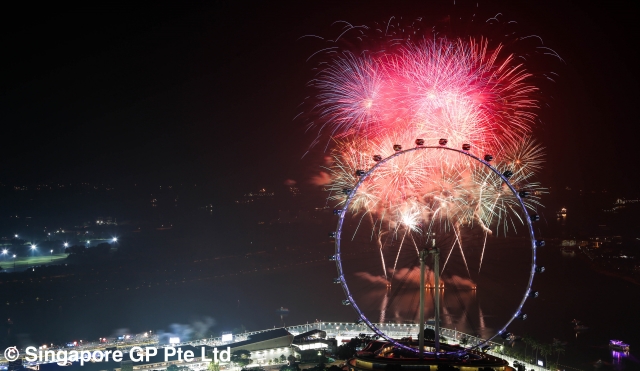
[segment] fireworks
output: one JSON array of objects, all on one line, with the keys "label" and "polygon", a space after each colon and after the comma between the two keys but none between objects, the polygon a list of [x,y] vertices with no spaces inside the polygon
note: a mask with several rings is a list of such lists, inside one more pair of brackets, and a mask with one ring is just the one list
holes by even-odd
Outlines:
[{"label": "fireworks", "polygon": [[310,84],[317,90],[317,117],[334,136],[357,136],[372,140],[400,131],[418,138],[430,141],[447,138],[451,146],[458,147],[465,143],[472,143],[477,150],[496,150],[498,141],[507,136],[518,136],[528,132],[535,118],[533,111],[538,105],[537,101],[529,96],[538,89],[527,83],[528,74],[521,64],[515,63],[512,55],[502,56],[502,45],[489,52],[487,40],[457,40],[440,39],[422,41],[418,43],[407,42],[390,53],[376,53],[375,57],[366,54],[360,57],[348,52],[335,56]]},{"label": "fireworks", "polygon": [[[315,91],[316,102],[313,111],[322,131],[328,131],[333,139],[331,152],[334,164],[330,165],[332,199],[339,203],[345,200],[341,190],[352,188],[357,181],[356,170],[370,168],[375,164],[374,155],[386,157],[394,153],[394,145],[410,148],[419,137],[429,145],[437,145],[439,138],[446,138],[450,147],[458,148],[470,143],[472,152],[480,156],[491,153],[495,158],[494,166],[501,171],[510,170],[513,174],[511,181],[518,190],[527,190],[531,196],[526,200],[527,207],[533,209],[539,206],[539,194],[544,190],[532,178],[541,169],[543,150],[530,136],[539,103],[535,97],[538,88],[531,82],[532,76],[513,54],[506,53],[502,44],[492,45],[484,38],[453,39],[396,37],[393,42],[370,51],[355,53],[348,50],[332,52],[310,84]],[[485,234],[504,233],[522,222],[516,209],[517,200],[497,176],[483,165],[451,151],[423,150],[404,154],[385,164],[363,182],[349,206],[354,214],[368,215],[381,250],[385,248],[380,235],[393,232],[404,243],[437,230],[447,230],[453,235],[451,252],[457,246],[464,257],[460,228],[478,225]],[[387,268],[383,259],[383,272],[387,277]]]}]

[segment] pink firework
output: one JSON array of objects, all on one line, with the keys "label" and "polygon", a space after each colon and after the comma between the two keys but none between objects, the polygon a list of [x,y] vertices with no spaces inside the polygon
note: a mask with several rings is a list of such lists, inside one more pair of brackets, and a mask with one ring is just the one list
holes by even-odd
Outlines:
[{"label": "pink firework", "polygon": [[[509,170],[516,174],[512,180],[517,187],[532,192],[526,206],[534,210],[539,204],[539,194],[545,191],[531,179],[542,163],[542,148],[530,139],[529,133],[535,121],[538,102],[534,97],[539,89],[531,83],[532,76],[512,54],[506,53],[500,44],[493,46],[484,38],[455,39],[439,38],[417,40],[407,39],[394,39],[393,47],[356,54],[350,51],[334,52],[329,60],[323,63],[316,77],[309,83],[316,91],[315,117],[324,132],[328,131],[333,139],[332,156],[335,162],[328,169],[332,178],[333,198],[339,202],[345,199],[339,191],[353,186],[357,180],[356,170],[369,168],[374,165],[373,156],[387,157],[394,152],[394,145],[410,148],[418,137],[434,146],[440,138],[446,138],[451,147],[461,148],[463,144],[470,144],[475,154],[496,154],[495,166],[502,171]],[[464,257],[462,242],[463,228],[478,226],[485,235],[505,233],[516,225],[518,218],[514,213],[516,199],[506,191],[499,178],[492,176],[480,163],[472,163],[459,154],[443,151],[417,151],[399,157],[381,167],[361,185],[350,206],[352,211],[368,217],[382,253],[382,235],[390,233],[398,236],[399,241],[414,241],[420,236],[427,236],[437,229],[449,231],[454,237],[451,252],[457,246]],[[383,258],[383,270],[386,278],[388,272]]]},{"label": "pink firework", "polygon": [[380,136],[408,126],[421,138],[429,141],[448,137],[450,145],[458,147],[464,143],[471,143],[477,149],[494,149],[505,135],[518,136],[528,132],[535,118],[534,111],[539,104],[531,96],[538,88],[528,83],[529,74],[522,65],[514,62],[513,55],[503,53],[501,44],[490,50],[488,40],[459,40],[438,39],[421,41],[417,43],[408,41],[391,52],[357,56],[350,52],[344,52],[332,58],[311,83],[317,91],[316,116],[334,136],[356,136],[374,140]]}]

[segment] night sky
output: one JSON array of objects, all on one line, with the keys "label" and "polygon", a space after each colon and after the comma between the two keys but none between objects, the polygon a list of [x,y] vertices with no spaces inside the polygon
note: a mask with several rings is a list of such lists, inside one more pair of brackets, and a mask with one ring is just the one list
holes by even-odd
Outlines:
[{"label": "night sky", "polygon": [[279,184],[290,178],[304,185],[317,170],[323,156],[322,147],[303,157],[316,134],[307,132],[305,120],[293,120],[309,91],[305,84],[313,75],[313,63],[304,62],[319,46],[300,37],[308,34],[327,35],[334,20],[346,20],[355,24],[369,24],[394,17],[470,17],[475,11],[488,17],[500,12],[507,19],[516,20],[521,35],[537,34],[565,60],[534,67],[560,74],[555,83],[545,87],[546,104],[540,115],[543,122],[534,132],[547,148],[549,161],[542,179],[552,187],[574,186],[591,190],[618,189],[627,195],[635,195],[639,178],[636,151],[639,91],[636,54],[638,23],[631,2],[485,1],[477,2],[427,1],[398,1],[198,2],[164,2],[146,6],[112,3],[76,8],[37,9],[33,4],[2,15],[2,49],[0,91],[0,118],[2,125],[0,180],[4,185],[86,181],[119,184],[146,182],[152,184],[205,183],[223,192]]}]

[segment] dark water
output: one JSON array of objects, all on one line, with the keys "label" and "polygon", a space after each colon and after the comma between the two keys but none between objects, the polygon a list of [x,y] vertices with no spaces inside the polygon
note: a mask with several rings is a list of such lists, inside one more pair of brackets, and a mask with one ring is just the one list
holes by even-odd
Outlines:
[{"label": "dark water", "polygon": [[[117,329],[125,328],[134,333],[149,331],[182,331],[183,336],[209,335],[241,328],[252,330],[311,322],[316,320],[333,321],[354,321],[356,316],[352,308],[340,304],[344,296],[341,287],[331,282],[336,275],[335,266],[329,262],[318,261],[299,264],[280,269],[212,280],[206,280],[88,295],[75,300],[72,305],[50,302],[17,310],[2,309],[13,321],[11,339],[21,344],[98,338],[113,335]],[[631,345],[631,355],[621,361],[619,367],[627,370],[640,369],[635,353],[640,345],[640,287],[617,278],[595,273],[583,258],[563,256],[557,247],[549,247],[540,251],[539,260],[548,270],[536,277],[535,286],[541,296],[526,303],[524,310],[529,316],[528,320],[514,322],[509,331],[519,335],[529,334],[540,342],[549,343],[555,338],[568,342],[565,354],[560,356],[560,363],[587,370],[594,368],[591,363],[599,359],[609,363],[615,363],[607,344],[610,339],[621,339]],[[488,337],[505,322],[522,296],[521,281],[511,284],[514,274],[508,267],[515,269],[523,266],[496,248],[487,258],[486,274],[479,281],[477,290],[467,290],[461,280],[456,290],[448,289],[443,295],[444,326]],[[386,321],[415,321],[417,298],[407,290],[396,295],[394,309],[383,314]],[[366,313],[374,322],[380,319],[382,303],[386,291],[371,286],[358,293]],[[576,334],[571,322],[575,317],[591,328],[587,332]],[[275,311],[283,305],[291,311],[287,317],[281,318]],[[216,323],[208,328],[208,317],[214,319]],[[177,328],[171,324],[191,325]],[[368,296],[371,303],[365,304]]]}]

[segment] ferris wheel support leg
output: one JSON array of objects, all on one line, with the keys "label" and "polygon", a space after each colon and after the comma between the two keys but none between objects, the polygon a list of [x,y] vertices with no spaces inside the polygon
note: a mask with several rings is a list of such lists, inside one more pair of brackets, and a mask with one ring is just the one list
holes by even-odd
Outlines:
[{"label": "ferris wheel support leg", "polygon": [[421,360],[424,356],[424,340],[425,322],[424,315],[425,293],[425,263],[427,255],[427,251],[423,249],[420,253],[420,285],[419,322],[419,332],[418,336],[419,340],[419,357]]},{"label": "ferris wheel support leg", "polygon": [[435,337],[434,341],[435,347],[435,358],[438,358],[440,349],[440,306],[439,304],[440,286],[439,255],[439,250],[435,246],[435,239],[432,239],[434,247],[432,251],[434,262],[433,261],[434,266],[435,286],[434,295],[435,303]]}]

